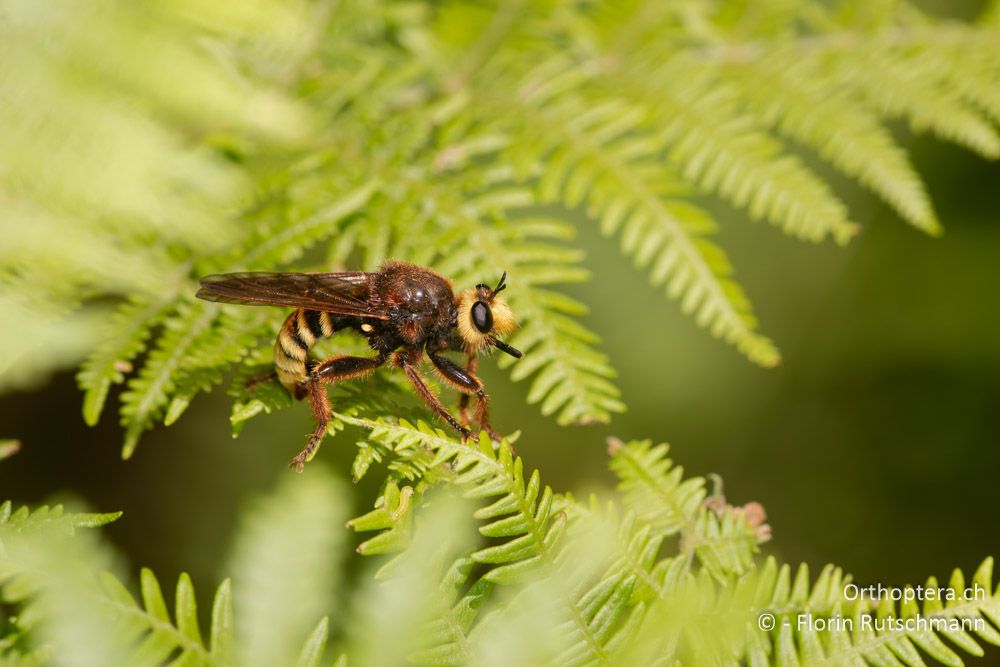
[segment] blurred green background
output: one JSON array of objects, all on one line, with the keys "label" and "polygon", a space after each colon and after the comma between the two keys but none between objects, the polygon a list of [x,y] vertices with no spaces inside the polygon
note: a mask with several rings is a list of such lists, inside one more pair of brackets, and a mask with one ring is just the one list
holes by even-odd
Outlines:
[{"label": "blurred green background", "polygon": [[[806,561],[813,569],[835,561],[863,583],[902,584],[948,574],[955,565],[971,571],[985,555],[1000,555],[995,516],[996,476],[1000,468],[1000,228],[996,215],[1000,167],[929,140],[914,144],[916,166],[926,179],[947,233],[934,240],[905,225],[866,194],[836,182],[865,231],[848,247],[806,245],[721,208],[715,212],[725,223],[721,238],[762,321],[784,353],[783,365],[771,371],[754,367],[730,347],[707,336],[645,280],[588,221],[580,220],[579,233],[593,280],[569,290],[593,308],[587,319],[613,360],[629,411],[606,426],[560,428],[524,402],[525,385],[512,383],[488,361],[483,371],[501,430],[522,430],[519,452],[556,489],[583,492],[612,482],[604,464],[607,435],[670,442],[673,458],[691,474],[719,473],[731,502],[759,501],[765,505],[775,537],[768,548],[788,562]],[[186,569],[199,589],[216,583],[237,512],[247,499],[270,488],[278,476],[294,474],[285,466],[313,424],[306,404],[251,423],[237,441],[229,437],[229,401],[220,390],[196,402],[177,425],[148,433],[132,461],[119,460],[121,433],[110,413],[93,429],[84,426],[73,376],[64,372],[40,390],[0,396],[0,435],[22,439],[23,451],[0,467],[0,496],[34,504],[71,495],[101,510],[125,509],[125,516],[105,531],[134,566],[151,565],[165,581]],[[349,431],[327,440],[315,462],[348,474],[355,439]],[[352,513],[365,512],[377,494],[377,473],[357,486]]]}]

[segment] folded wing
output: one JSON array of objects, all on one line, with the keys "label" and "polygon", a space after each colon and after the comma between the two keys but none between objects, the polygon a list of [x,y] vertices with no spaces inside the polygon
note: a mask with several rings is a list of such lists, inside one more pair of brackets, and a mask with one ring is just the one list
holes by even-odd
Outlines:
[{"label": "folded wing", "polygon": [[269,305],[304,308],[344,315],[383,319],[390,319],[386,312],[370,306],[368,297],[371,274],[366,272],[302,273],[246,272],[210,275],[200,279],[201,287],[195,296],[201,299],[214,302],[250,305]]}]

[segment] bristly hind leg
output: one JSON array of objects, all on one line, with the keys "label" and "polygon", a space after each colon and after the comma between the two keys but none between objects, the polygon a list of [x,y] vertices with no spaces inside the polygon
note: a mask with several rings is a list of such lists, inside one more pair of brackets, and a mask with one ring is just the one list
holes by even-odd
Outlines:
[{"label": "bristly hind leg", "polygon": [[[403,370],[411,384],[428,407],[432,409],[462,435],[463,439],[471,437],[471,431],[452,416],[439,399],[428,386],[416,367],[423,353],[418,349],[408,349],[396,352],[393,358],[395,364]],[[432,353],[431,358],[435,358]]]},{"label": "bristly hind leg", "polygon": [[325,388],[326,384],[367,375],[386,362],[385,355],[372,358],[349,356],[334,356],[314,366],[309,373],[308,386],[308,395],[316,422],[316,428],[310,436],[306,446],[292,460],[290,464],[297,472],[302,472],[305,463],[311,459],[325,435],[332,413],[330,403]]},{"label": "bristly hind leg", "polygon": [[[488,410],[488,396],[485,392],[481,381],[470,370],[462,368],[447,358],[430,352],[429,356],[431,360],[442,379],[461,393],[460,404],[460,410],[463,420],[463,426],[468,427],[468,418],[466,412],[469,397],[473,395],[476,397],[476,419],[482,429],[486,431],[493,440],[500,441],[500,437],[490,424]],[[470,361],[470,367],[475,368],[474,362]]]},{"label": "bristly hind leg", "polygon": [[277,372],[272,370],[271,372],[264,374],[249,377],[245,380],[244,387],[247,391],[251,391],[259,384],[273,380],[277,378]]}]

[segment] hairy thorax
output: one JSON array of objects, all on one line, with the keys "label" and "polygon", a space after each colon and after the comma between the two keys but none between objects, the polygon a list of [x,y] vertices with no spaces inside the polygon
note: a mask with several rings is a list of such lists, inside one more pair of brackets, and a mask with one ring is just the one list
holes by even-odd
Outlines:
[{"label": "hairy thorax", "polygon": [[430,340],[447,337],[455,319],[455,296],[449,281],[431,270],[403,263],[390,263],[385,266],[371,286],[370,300],[386,308],[390,311],[390,319],[386,324],[389,331],[402,345],[418,345]]}]

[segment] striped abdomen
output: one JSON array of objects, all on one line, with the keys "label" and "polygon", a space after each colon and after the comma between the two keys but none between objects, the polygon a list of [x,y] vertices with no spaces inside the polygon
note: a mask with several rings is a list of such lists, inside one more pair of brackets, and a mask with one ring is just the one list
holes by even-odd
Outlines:
[{"label": "striped abdomen", "polygon": [[330,313],[300,308],[290,314],[281,327],[275,345],[275,366],[278,379],[296,399],[301,399],[308,393],[309,349],[321,339],[330,336],[334,331],[334,323]]}]

